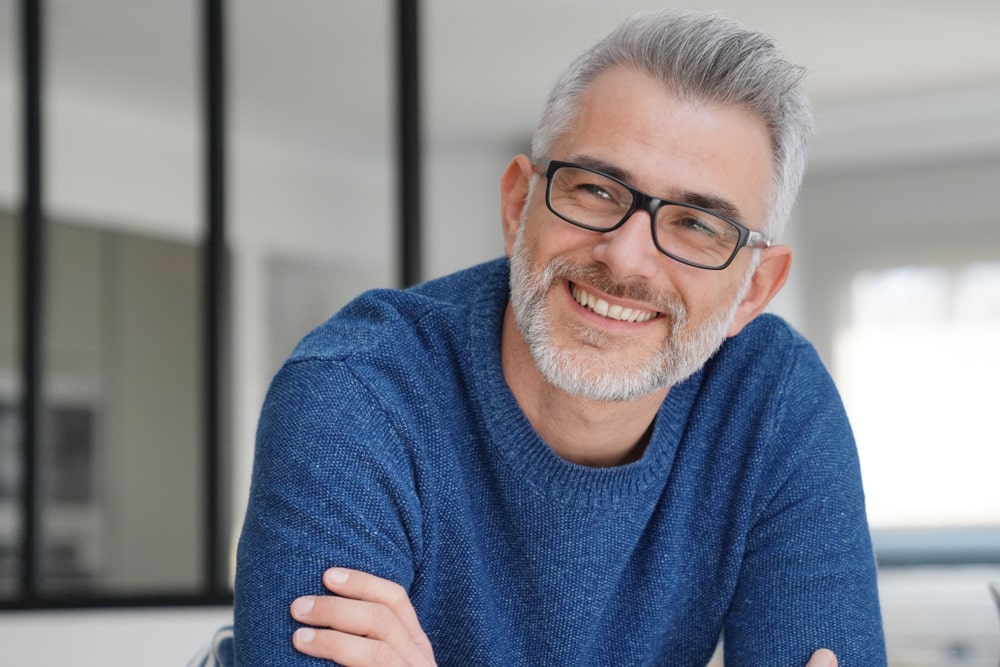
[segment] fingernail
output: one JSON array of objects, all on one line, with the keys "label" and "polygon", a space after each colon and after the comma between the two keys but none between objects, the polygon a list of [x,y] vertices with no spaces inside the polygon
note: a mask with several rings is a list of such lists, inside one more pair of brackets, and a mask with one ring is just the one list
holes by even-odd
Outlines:
[{"label": "fingernail", "polygon": [[307,615],[314,607],[315,600],[311,597],[301,597],[293,601],[291,608],[292,615],[298,617]]},{"label": "fingernail", "polygon": [[348,580],[349,574],[347,570],[340,568],[332,568],[327,570],[325,574],[327,583],[332,584],[340,584],[344,583]]},{"label": "fingernail", "polygon": [[315,639],[316,631],[312,628],[301,628],[295,631],[295,638],[298,643],[303,644],[309,644]]}]

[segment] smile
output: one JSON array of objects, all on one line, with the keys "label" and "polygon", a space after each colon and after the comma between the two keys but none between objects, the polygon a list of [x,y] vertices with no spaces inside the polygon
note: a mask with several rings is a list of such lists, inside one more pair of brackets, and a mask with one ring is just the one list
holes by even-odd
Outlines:
[{"label": "smile", "polygon": [[570,283],[571,294],[577,303],[598,315],[609,319],[632,323],[638,323],[645,322],[657,317],[660,313],[640,309],[623,307],[617,304],[611,305],[606,300],[598,298],[584,290],[575,284]]}]

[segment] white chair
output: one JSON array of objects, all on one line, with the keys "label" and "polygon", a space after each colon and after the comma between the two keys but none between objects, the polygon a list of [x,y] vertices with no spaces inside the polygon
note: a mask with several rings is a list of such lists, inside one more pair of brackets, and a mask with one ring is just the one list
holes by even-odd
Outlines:
[{"label": "white chair", "polygon": [[235,667],[233,627],[229,625],[221,628],[214,635],[210,643],[201,650],[192,660],[188,662],[187,667]]}]

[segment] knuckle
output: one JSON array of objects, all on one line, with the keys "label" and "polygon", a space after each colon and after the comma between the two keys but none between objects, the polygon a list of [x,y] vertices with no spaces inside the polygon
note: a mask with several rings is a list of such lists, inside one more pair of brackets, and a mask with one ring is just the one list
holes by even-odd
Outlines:
[{"label": "knuckle", "polygon": [[386,595],[387,603],[391,606],[395,607],[403,603],[408,604],[409,600],[408,594],[402,586],[394,582],[393,582],[387,587]]},{"label": "knuckle", "polygon": [[383,631],[393,623],[396,619],[395,615],[389,607],[383,605],[375,604],[369,608],[370,621],[373,631],[378,632]]},{"label": "knuckle", "polygon": [[370,643],[370,655],[371,663],[377,667],[388,667],[397,664],[397,661],[395,653],[388,644],[378,641],[374,641]]},{"label": "knuckle", "polygon": [[313,609],[312,616],[314,620],[323,624],[323,625],[330,626],[335,618],[343,611],[343,599],[335,596],[327,596],[318,600]]}]

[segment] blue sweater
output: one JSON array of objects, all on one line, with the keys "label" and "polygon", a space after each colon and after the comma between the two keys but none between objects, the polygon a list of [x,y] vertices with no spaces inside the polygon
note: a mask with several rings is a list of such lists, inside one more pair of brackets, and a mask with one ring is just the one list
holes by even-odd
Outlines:
[{"label": "blue sweater", "polygon": [[803,666],[815,648],[833,648],[843,667],[876,667],[885,663],[875,572],[855,446],[838,394],[812,347],[778,318],[762,315],[731,340],[694,376],[670,390],[658,414],[646,454],[635,463],[604,469],[576,465],[557,457],[533,430],[505,382],[500,362],[500,331],[507,295],[507,262],[499,260],[408,290],[367,292],[304,339],[274,379],[261,414],[250,500],[238,552],[235,617],[236,654],[240,665],[322,665],[292,649],[289,605],[297,595],[325,593],[319,577],[328,566],[357,567],[405,586],[441,665],[639,665],[704,666],[723,632],[727,667]]}]

